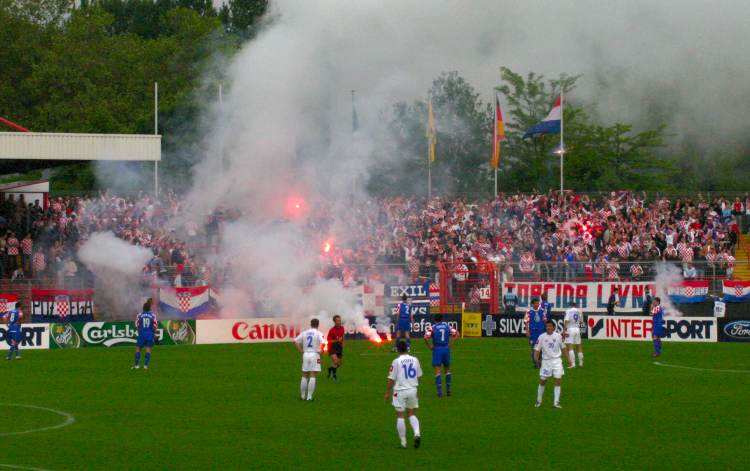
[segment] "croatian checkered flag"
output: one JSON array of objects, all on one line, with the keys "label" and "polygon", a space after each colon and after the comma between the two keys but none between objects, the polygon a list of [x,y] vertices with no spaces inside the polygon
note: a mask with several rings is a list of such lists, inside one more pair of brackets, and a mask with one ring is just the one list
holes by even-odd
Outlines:
[{"label": "croatian checkered flag", "polygon": [[193,297],[191,292],[187,291],[177,293],[179,304],[180,311],[183,313],[187,313],[191,309],[192,305],[192,299]]},{"label": "croatian checkered flag", "polygon": [[66,295],[58,295],[54,297],[55,307],[55,313],[61,317],[61,318],[65,318],[69,313],[69,309],[70,297]]}]

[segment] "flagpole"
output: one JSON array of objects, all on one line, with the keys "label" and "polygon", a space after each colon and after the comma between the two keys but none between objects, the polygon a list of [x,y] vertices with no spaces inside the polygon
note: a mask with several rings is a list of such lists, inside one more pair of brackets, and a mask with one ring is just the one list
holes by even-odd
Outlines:
[{"label": "flagpole", "polygon": [[[158,113],[159,109],[158,88],[158,82],[154,82],[154,135],[158,135]],[[158,164],[158,160],[154,160],[154,197],[157,198],[159,191]]]},{"label": "flagpole", "polygon": [[564,189],[564,152],[565,154],[564,145],[564,139],[563,135],[564,131],[564,86],[561,88],[560,103],[560,147],[559,151],[560,157],[560,191],[562,196]]},{"label": "flagpole", "polygon": [[497,198],[498,192],[498,170],[496,167],[494,170],[494,197]]},{"label": "flagpole", "polygon": [[428,200],[431,199],[431,161],[428,156]]},{"label": "flagpole", "polygon": [[[355,125],[355,91],[353,88],[351,91],[352,121],[352,127],[350,139],[353,146],[354,134],[356,130]],[[356,195],[357,183],[357,179],[355,175],[352,181],[352,195]]]},{"label": "flagpole", "polygon": [[[433,141],[435,138],[434,134],[428,137],[428,200],[431,200],[431,165],[433,154]],[[431,101],[431,96],[428,92],[428,135],[430,132],[434,133],[434,122],[429,121],[432,116],[434,120],[434,118]],[[432,130],[429,126],[433,126]]]}]

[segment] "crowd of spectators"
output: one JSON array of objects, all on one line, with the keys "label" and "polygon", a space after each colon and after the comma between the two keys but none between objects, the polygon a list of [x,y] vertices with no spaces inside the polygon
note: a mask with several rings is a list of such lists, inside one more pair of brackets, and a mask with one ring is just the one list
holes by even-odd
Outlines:
[{"label": "crowd of spectators", "polygon": [[[200,244],[204,240],[198,233],[198,224],[187,220],[181,237],[177,237],[175,229],[169,229],[168,222],[181,213],[181,199],[170,191],[157,200],[146,194],[130,197],[115,196],[105,192],[95,197],[58,197],[50,200],[46,209],[37,201],[29,204],[22,198],[5,197],[0,204],[0,229],[3,235],[0,239],[0,276],[14,280],[26,278],[38,279],[61,286],[90,285],[92,275],[77,257],[79,246],[93,232],[110,231],[120,238],[132,244],[148,248],[154,255],[144,268],[144,277],[167,282],[173,286],[193,286],[209,283],[210,271]],[[202,229],[210,231],[213,223],[209,221]]]},{"label": "crowd of spectators", "polygon": [[480,260],[491,260],[499,265],[506,279],[640,279],[652,276],[658,260],[678,264],[687,278],[710,276],[731,276],[735,262],[735,250],[743,221],[750,217],[750,196],[730,200],[723,197],[668,198],[664,197],[651,198],[645,193],[621,191],[597,196],[567,192],[563,195],[557,193],[500,195],[493,199],[474,201],[436,197],[428,201],[409,198],[392,198],[371,203],[355,211],[353,245],[340,249],[336,263],[342,266],[384,264],[407,264],[412,277],[432,275],[438,262],[473,264]]},{"label": "crowd of spectators", "polygon": [[[486,260],[496,262],[506,279],[637,279],[651,276],[655,260],[679,263],[686,278],[708,276],[731,276],[735,261],[734,252],[743,223],[750,218],[750,196],[730,200],[723,197],[649,198],[647,194],[622,191],[596,196],[573,193],[510,194],[476,201],[435,197],[429,200],[404,197],[385,198],[352,205],[347,209],[345,234],[334,235],[340,242],[321,254],[324,276],[342,278],[347,284],[383,272],[383,265],[393,265],[408,277],[433,277],[439,262],[474,264]],[[144,270],[145,276],[176,286],[195,286],[215,282],[217,276],[206,255],[220,243],[221,222],[239,215],[218,211],[203,220],[184,219],[182,199],[169,191],[157,199],[146,194],[124,197],[103,193],[91,198],[59,197],[50,200],[47,208],[20,198],[4,197],[0,203],[0,276],[13,279],[28,278],[50,279],[59,283],[91,276],[77,258],[79,244],[95,231],[110,231],[125,241],[151,249],[153,256]],[[338,226],[331,206],[313,208],[306,226],[312,236],[324,240]],[[179,233],[168,224],[181,218]]]}]

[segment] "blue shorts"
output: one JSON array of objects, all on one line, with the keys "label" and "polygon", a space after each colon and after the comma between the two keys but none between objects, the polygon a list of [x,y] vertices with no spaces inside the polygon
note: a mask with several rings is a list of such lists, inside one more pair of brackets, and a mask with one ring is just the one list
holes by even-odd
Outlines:
[{"label": "blue shorts", "polygon": [[153,336],[148,337],[144,336],[139,336],[137,340],[137,346],[142,348],[143,347],[152,347],[154,344],[154,340]]},{"label": "blue shorts", "polygon": [[531,335],[529,338],[529,344],[532,349],[536,344],[538,339],[538,337],[541,335]]},{"label": "blue shorts", "polygon": [[7,331],[6,338],[9,345],[11,341],[15,341],[20,344],[22,338],[20,329],[17,329],[11,328]]},{"label": "blue shorts", "polygon": [[441,366],[450,367],[450,351],[449,347],[435,347],[432,352],[432,366],[437,367]]},{"label": "blue shorts", "polygon": [[406,332],[411,332],[411,322],[408,320],[399,320],[396,329],[397,331]]},{"label": "blue shorts", "polygon": [[656,328],[653,329],[653,336],[655,337],[664,338],[666,334],[665,329],[662,325],[662,327]]}]

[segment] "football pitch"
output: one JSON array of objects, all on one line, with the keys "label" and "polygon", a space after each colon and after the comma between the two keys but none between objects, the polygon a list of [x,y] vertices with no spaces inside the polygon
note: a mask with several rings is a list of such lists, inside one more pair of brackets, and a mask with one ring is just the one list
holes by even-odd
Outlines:
[{"label": "football pitch", "polygon": [[347,341],[339,383],[319,378],[315,402],[299,401],[300,357],[292,344],[274,344],[155,347],[150,370],[130,370],[133,352],[130,348],[24,351],[22,361],[2,361],[3,396],[0,404],[0,469],[84,470],[88,469],[554,469],[747,469],[750,432],[750,351],[746,344],[709,344],[666,343],[660,365],[653,364],[650,342],[585,342],[585,369],[566,370],[562,388],[562,410],[552,409],[552,387],[549,381],[541,409],[534,408],[538,372],[531,367],[525,339],[460,339],[453,349],[453,398],[436,398],[429,352],[421,340],[415,342],[415,355],[421,359],[425,375],[419,388],[422,448],[399,449],[393,407],[383,399],[388,367],[395,353],[365,341]]}]

